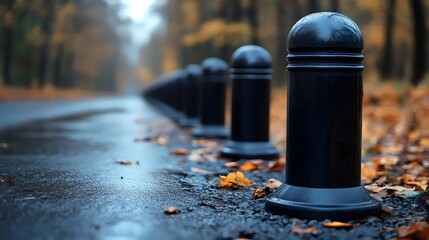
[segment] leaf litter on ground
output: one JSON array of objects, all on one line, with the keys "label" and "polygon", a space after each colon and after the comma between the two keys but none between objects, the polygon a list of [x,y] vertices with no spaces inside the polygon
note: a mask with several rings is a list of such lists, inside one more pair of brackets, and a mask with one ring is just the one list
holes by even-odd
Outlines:
[{"label": "leaf litter on ground", "polygon": [[231,188],[235,186],[242,186],[247,187],[256,185],[256,183],[253,183],[247,178],[245,176],[242,172],[238,171],[236,172],[232,172],[225,176],[220,175],[219,178],[219,184],[218,182],[219,187],[224,188]]}]

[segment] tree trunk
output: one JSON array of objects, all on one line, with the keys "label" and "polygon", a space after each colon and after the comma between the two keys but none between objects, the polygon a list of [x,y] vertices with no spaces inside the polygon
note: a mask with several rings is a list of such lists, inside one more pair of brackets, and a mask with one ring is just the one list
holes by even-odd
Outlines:
[{"label": "tree trunk", "polygon": [[[4,46],[3,67],[3,80],[6,85],[12,85],[12,80],[11,76],[13,56],[13,45],[14,33],[13,26],[5,26],[4,33]],[[13,14],[13,8],[14,0],[8,0],[7,3],[7,11]]]},{"label": "tree trunk", "polygon": [[331,0],[331,11],[335,12],[339,12],[339,1],[337,0]]},{"label": "tree trunk", "polygon": [[46,5],[47,9],[47,13],[44,17],[41,26],[43,32],[46,36],[45,42],[42,45],[39,50],[40,53],[39,58],[37,75],[38,83],[39,88],[43,88],[46,83],[48,62],[49,60],[49,38],[51,35],[52,24],[51,24],[53,20],[53,8],[52,4],[49,4],[49,1],[43,1]]},{"label": "tree trunk", "polygon": [[427,57],[426,54],[426,47],[427,41],[426,43],[425,12],[425,8],[423,2],[420,0],[410,0],[410,3],[412,11],[414,34],[414,53],[412,66],[413,66],[411,78],[411,83],[416,87],[423,79],[425,71]]},{"label": "tree trunk", "polygon": [[62,64],[64,50],[64,46],[63,44],[59,44],[57,47],[57,50],[56,55],[54,59],[53,66],[54,67],[53,72],[53,82],[54,86],[58,87],[62,87],[62,83],[61,79],[62,75],[61,76]]},{"label": "tree trunk", "polygon": [[310,13],[314,13],[320,11],[319,0],[310,0],[308,1]]},{"label": "tree trunk", "polygon": [[258,1],[256,0],[252,0],[248,9],[246,10],[248,11],[249,23],[251,27],[251,35],[250,40],[251,44],[258,45],[258,16],[257,7]]},{"label": "tree trunk", "polygon": [[382,79],[387,79],[392,76],[392,72],[393,42],[393,35],[394,19],[394,15],[396,3],[396,0],[388,0],[388,6],[387,10],[385,26],[384,47],[382,58],[381,67],[381,75]]},{"label": "tree trunk", "polygon": [[286,57],[287,53],[286,48],[287,37],[286,32],[286,20],[287,20],[285,15],[286,9],[286,4],[284,0],[277,0],[277,65],[281,67],[275,68],[276,70],[277,68],[277,73],[275,73],[276,77],[276,82],[275,82],[277,86],[280,86],[284,84],[286,64]]}]

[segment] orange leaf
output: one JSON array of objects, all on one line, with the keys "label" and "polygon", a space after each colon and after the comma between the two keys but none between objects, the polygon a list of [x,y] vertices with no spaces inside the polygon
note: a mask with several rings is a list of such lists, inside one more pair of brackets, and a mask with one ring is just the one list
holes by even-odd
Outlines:
[{"label": "orange leaf", "polygon": [[244,175],[242,172],[239,171],[230,173],[226,176],[219,176],[220,180],[219,181],[219,186],[222,187],[228,188],[234,186],[234,184],[242,186],[252,186],[256,184],[257,183],[251,183],[247,177],[246,179]]},{"label": "orange leaf", "polygon": [[338,228],[336,229],[343,228],[348,229],[353,227],[353,225],[349,223],[347,223],[336,221],[332,221],[334,222],[324,223],[323,225],[324,227],[331,228]]},{"label": "orange leaf", "polygon": [[189,151],[185,149],[181,148],[177,148],[173,150],[170,153],[174,155],[181,156],[190,154],[189,153]]},{"label": "orange leaf", "polygon": [[272,161],[268,163],[269,170],[270,169],[271,169],[275,171],[280,171],[284,168],[286,164],[286,160],[285,157],[283,157],[281,158],[276,161]]},{"label": "orange leaf", "polygon": [[366,179],[368,179],[373,180],[377,178],[377,173],[376,166],[373,165],[369,163],[362,163],[361,166],[361,178]]},{"label": "orange leaf", "polygon": [[298,226],[294,226],[292,229],[292,232],[298,234],[304,234],[309,233],[313,235],[317,235],[317,233],[318,233],[316,228],[314,227],[303,228]]},{"label": "orange leaf", "polygon": [[253,171],[257,169],[256,165],[255,165],[250,161],[246,161],[244,164],[239,167],[240,170],[245,171],[249,171],[249,172]]},{"label": "orange leaf", "polygon": [[422,147],[429,148],[429,138],[423,138],[419,140],[419,145]]},{"label": "orange leaf", "polygon": [[429,227],[428,223],[424,222],[414,222],[416,223],[411,223],[410,226],[403,225],[395,229],[397,230],[399,239],[404,239],[402,238],[411,239],[427,239],[427,237],[429,233]]}]

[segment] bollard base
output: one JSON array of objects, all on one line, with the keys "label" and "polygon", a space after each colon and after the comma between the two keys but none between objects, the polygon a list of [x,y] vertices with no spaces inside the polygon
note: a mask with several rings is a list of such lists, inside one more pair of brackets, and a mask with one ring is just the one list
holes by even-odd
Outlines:
[{"label": "bollard base", "polygon": [[194,127],[198,125],[199,121],[197,118],[189,118],[185,117],[179,120],[179,124],[181,128],[190,128]]},{"label": "bollard base", "polygon": [[268,160],[275,159],[279,157],[279,151],[269,142],[241,142],[229,140],[223,146],[219,153],[221,157],[235,159],[235,160],[242,159],[261,159]]},{"label": "bollard base", "polygon": [[265,207],[268,212],[275,214],[288,216],[293,218],[323,220],[328,219],[332,220],[345,221],[360,219],[370,216],[375,216],[379,215],[381,208],[381,204],[370,196],[362,186],[347,188],[312,188],[292,186],[284,183],[272,194],[267,197]]},{"label": "bollard base", "polygon": [[213,138],[224,139],[228,137],[229,135],[229,130],[222,125],[199,125],[193,129],[192,135],[195,137],[202,138]]}]

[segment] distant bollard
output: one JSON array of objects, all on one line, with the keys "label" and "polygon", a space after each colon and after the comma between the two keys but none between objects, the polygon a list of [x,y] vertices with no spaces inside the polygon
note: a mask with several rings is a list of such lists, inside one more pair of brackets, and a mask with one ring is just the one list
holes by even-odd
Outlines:
[{"label": "distant bollard", "polygon": [[193,136],[197,137],[216,138],[228,138],[229,132],[225,127],[225,110],[226,88],[226,82],[228,70],[228,66],[226,62],[218,58],[207,58],[202,64],[203,73],[202,77],[199,111],[199,116],[200,122],[193,131]]},{"label": "distant bollard", "polygon": [[185,106],[182,102],[184,97],[183,86],[183,85],[187,79],[187,73],[185,70],[181,69],[175,72],[175,88],[174,101],[175,107],[178,113],[178,119],[177,119],[179,123],[186,117],[185,110]]},{"label": "distant bollard", "polygon": [[258,158],[263,159],[274,159],[279,156],[279,152],[269,141],[269,111],[270,99],[271,61],[271,56],[266,50],[258,46],[248,45],[239,48],[232,54],[230,76],[232,83],[232,98],[231,121],[231,134],[230,139],[223,146],[220,152],[221,157],[236,159],[254,159]]},{"label": "distant bollard", "polygon": [[198,112],[199,104],[198,99],[200,89],[199,88],[201,80],[202,71],[200,65],[195,64],[191,64],[186,67],[187,75],[186,79],[183,83],[182,88],[182,102],[184,110],[185,117],[180,120],[180,127],[192,127],[196,126],[199,122],[198,116]]},{"label": "distant bollard", "polygon": [[181,89],[179,76],[181,72],[177,71],[167,76],[163,76],[158,78],[149,86],[143,91],[143,95],[147,101],[151,103],[157,110],[167,116],[176,121],[179,121],[183,116],[180,111],[181,104],[179,104],[181,95]]},{"label": "distant bollard", "polygon": [[381,204],[372,199],[360,183],[361,151],[362,77],[363,65],[363,37],[357,25],[350,18],[338,13],[323,12],[308,15],[295,24],[289,33],[288,44],[288,67],[289,75],[288,90],[286,168],[286,182],[266,199],[266,210],[273,213],[306,219],[352,220],[379,214]]}]

